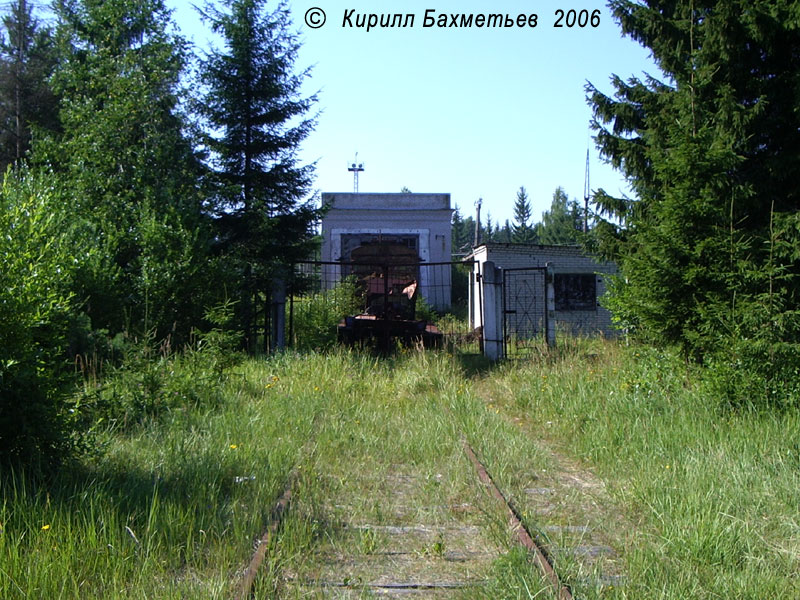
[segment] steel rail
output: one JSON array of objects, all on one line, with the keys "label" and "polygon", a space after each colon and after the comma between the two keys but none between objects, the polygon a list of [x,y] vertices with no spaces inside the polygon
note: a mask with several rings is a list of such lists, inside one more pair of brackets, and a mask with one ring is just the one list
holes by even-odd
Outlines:
[{"label": "steel rail", "polygon": [[[462,440],[464,451],[472,463],[480,480],[490,495],[495,497],[503,506],[508,516],[510,529],[519,543],[534,555],[536,563],[558,600],[573,600],[573,596],[569,588],[561,582],[545,552],[535,541],[512,506],[495,483],[488,471],[464,437]],[[243,576],[234,600],[248,600],[252,598],[253,586],[259,569],[265,558],[272,539],[279,527],[292,499],[292,492],[297,473],[290,474],[288,485],[271,512],[270,523],[258,541],[255,551]],[[415,584],[422,589],[430,587],[440,587],[435,584]],[[411,584],[397,584],[397,587],[406,588]]]},{"label": "steel rail", "polygon": [[505,508],[508,515],[510,528],[515,535],[519,543],[534,554],[537,563],[543,574],[550,584],[558,600],[573,600],[572,594],[568,587],[561,582],[551,563],[543,550],[534,540],[520,519],[517,513],[496,485],[488,471],[478,458],[468,442],[464,438],[463,445],[466,453],[473,465],[481,481],[485,486],[489,494],[494,496]]},{"label": "steel rail", "polygon": [[292,497],[293,478],[290,478],[289,484],[277,502],[271,513],[270,523],[266,530],[258,541],[256,549],[244,574],[237,594],[234,596],[234,600],[246,600],[252,597],[252,587],[260,567],[266,556],[271,540],[281,523]]}]

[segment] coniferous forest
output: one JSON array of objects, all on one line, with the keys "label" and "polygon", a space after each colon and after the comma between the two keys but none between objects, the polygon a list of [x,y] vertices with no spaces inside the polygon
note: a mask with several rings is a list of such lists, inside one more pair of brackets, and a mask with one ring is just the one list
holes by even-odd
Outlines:
[{"label": "coniferous forest", "polygon": [[608,301],[620,324],[651,344],[679,346],[686,357],[708,366],[719,378],[721,394],[735,405],[766,402],[774,407],[796,402],[800,387],[800,193],[795,174],[800,158],[800,19],[797,2],[676,2],[613,0],[610,6],[624,33],[650,50],[662,73],[662,79],[613,77],[614,96],[606,95],[590,83],[586,89],[594,114],[595,139],[602,155],[624,174],[636,194],[630,198],[613,197],[600,190],[595,197],[599,218],[594,237],[596,251],[618,262],[621,272]]}]

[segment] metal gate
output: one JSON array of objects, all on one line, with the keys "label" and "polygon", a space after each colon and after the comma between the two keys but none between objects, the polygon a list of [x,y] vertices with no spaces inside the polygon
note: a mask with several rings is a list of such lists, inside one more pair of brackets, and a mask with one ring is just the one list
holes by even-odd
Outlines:
[{"label": "metal gate", "polygon": [[374,261],[300,262],[295,264],[289,287],[287,323],[289,345],[299,349],[326,348],[338,340],[347,341],[350,330],[378,334],[387,347],[391,337],[414,339],[436,336],[448,345],[479,345],[480,339],[456,319],[444,316],[462,305],[466,306],[470,272],[474,263],[440,263],[408,262],[406,256],[396,260],[383,256]]},{"label": "metal gate", "polygon": [[504,356],[509,357],[522,352],[533,345],[538,337],[546,335],[547,319],[546,283],[547,267],[532,267],[528,268],[503,269],[503,324]]}]

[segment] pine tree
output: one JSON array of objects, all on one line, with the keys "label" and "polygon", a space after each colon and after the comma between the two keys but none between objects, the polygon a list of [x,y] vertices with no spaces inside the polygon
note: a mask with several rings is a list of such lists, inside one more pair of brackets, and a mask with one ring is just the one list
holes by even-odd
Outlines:
[{"label": "pine tree", "polygon": [[316,95],[302,97],[301,86],[309,71],[294,72],[299,43],[297,35],[292,32],[288,6],[282,1],[269,13],[265,0],[226,0],[223,12],[211,8],[205,15],[213,30],[221,36],[225,49],[212,51],[202,67],[202,78],[208,90],[200,109],[207,122],[209,134],[207,144],[211,152],[211,164],[220,183],[214,206],[222,249],[237,260],[243,281],[241,309],[242,328],[247,333],[250,350],[254,349],[255,303],[260,295],[268,296],[272,279],[279,276],[280,266],[308,256],[311,246],[312,223],[320,216],[309,197],[315,165],[300,165],[297,156],[299,146],[315,127],[315,118],[307,115],[317,100]]},{"label": "pine tree", "polygon": [[514,209],[514,224],[512,230],[511,238],[513,242],[528,244],[536,243],[537,239],[534,229],[531,222],[532,214],[530,202],[525,188],[522,185],[517,193]]},{"label": "pine tree", "polygon": [[773,352],[779,343],[784,350],[800,340],[800,324],[791,309],[800,295],[800,242],[797,231],[800,190],[793,175],[800,156],[800,117],[797,91],[800,87],[800,40],[795,3],[778,1],[763,2],[682,0],[677,2],[614,0],[610,6],[623,31],[650,50],[664,78],[612,79],[616,92],[613,98],[588,85],[600,153],[624,174],[636,194],[633,198],[614,198],[601,190],[594,199],[605,219],[597,224],[595,235],[601,252],[619,262],[626,285],[618,284],[613,301],[617,316],[649,339],[680,344],[688,353],[699,357],[733,348],[730,338],[760,340]]}]

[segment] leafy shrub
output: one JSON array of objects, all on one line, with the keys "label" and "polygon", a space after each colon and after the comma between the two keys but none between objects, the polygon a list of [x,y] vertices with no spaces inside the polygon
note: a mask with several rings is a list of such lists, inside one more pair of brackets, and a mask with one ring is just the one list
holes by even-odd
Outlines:
[{"label": "leafy shrub", "polygon": [[353,276],[344,279],[334,288],[300,297],[294,300],[292,319],[292,338],[291,342],[298,350],[322,350],[334,346],[337,340],[337,325],[344,317],[362,312],[363,306],[362,300],[358,292],[357,282]]},{"label": "leafy shrub", "polygon": [[432,323],[438,319],[439,315],[435,309],[431,306],[422,294],[418,294],[415,303],[415,319],[425,321]]},{"label": "leafy shrub", "polygon": [[[210,331],[196,334],[195,339],[181,351],[173,351],[168,342],[157,343],[154,332],[140,340],[129,340],[124,344],[125,356],[121,364],[111,368],[107,375],[100,382],[87,378],[84,391],[79,401],[80,412],[87,430],[108,425],[126,431],[148,420],[159,419],[170,410],[201,406],[214,406],[219,400],[221,389],[232,369],[243,357],[237,350],[240,335],[231,330],[230,324],[233,318],[232,303],[227,302],[206,312],[206,318],[213,326]],[[116,346],[123,345],[117,339]]]},{"label": "leafy shrub", "polygon": [[67,330],[71,314],[70,296],[66,291],[76,259],[72,256],[64,212],[58,195],[45,179],[25,173],[9,174],[5,177],[0,195],[0,460],[21,463],[48,462],[67,453],[72,443],[65,389],[69,373],[65,356]]},{"label": "leafy shrub", "polygon": [[200,362],[211,364],[218,378],[222,378],[227,371],[242,360],[242,355],[238,350],[241,346],[242,333],[234,327],[234,302],[227,300],[225,302],[206,311],[206,320],[212,324],[211,330],[205,333],[199,334],[199,342],[197,346],[197,350],[189,353],[189,357],[200,358]]}]

